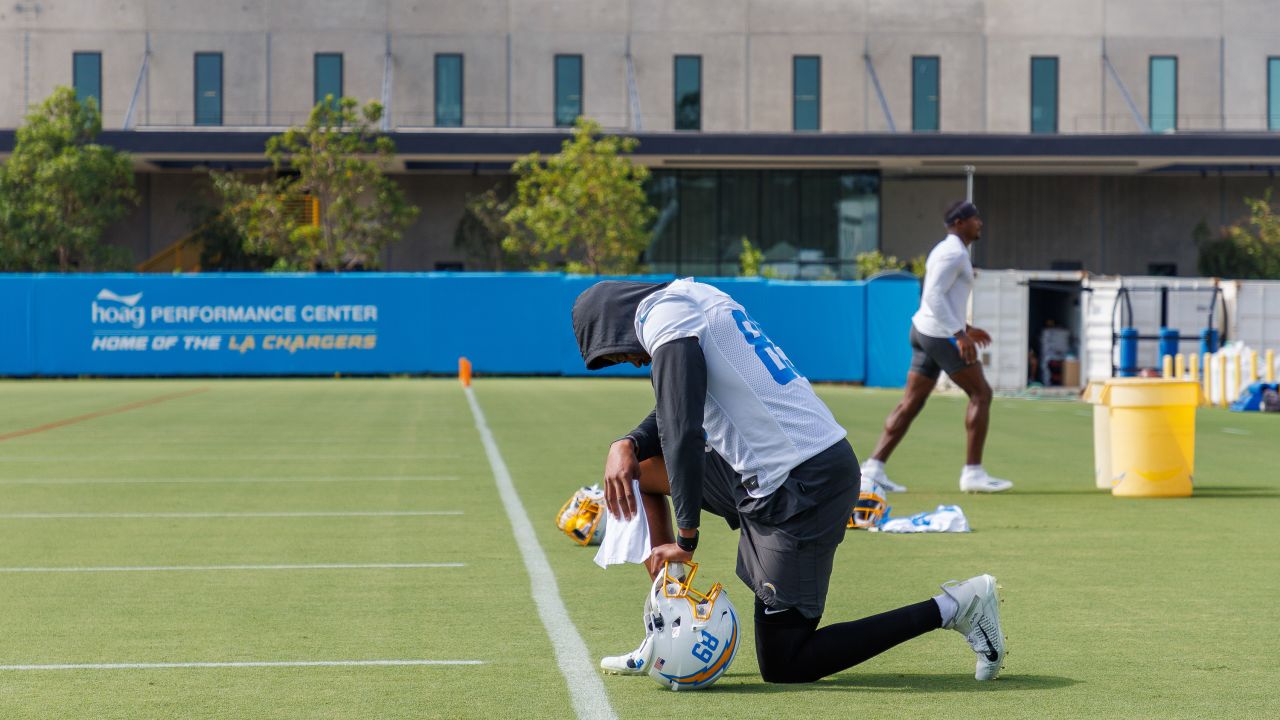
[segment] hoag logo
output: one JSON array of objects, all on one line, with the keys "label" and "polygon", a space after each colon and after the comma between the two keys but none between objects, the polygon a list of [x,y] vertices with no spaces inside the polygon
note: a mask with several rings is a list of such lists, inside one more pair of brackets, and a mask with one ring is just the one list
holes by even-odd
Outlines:
[{"label": "hoag logo", "polygon": [[144,293],[138,293],[130,295],[119,295],[106,288],[100,290],[91,306],[92,323],[97,324],[127,324],[135,328],[142,328],[145,323],[145,309],[137,306]]}]

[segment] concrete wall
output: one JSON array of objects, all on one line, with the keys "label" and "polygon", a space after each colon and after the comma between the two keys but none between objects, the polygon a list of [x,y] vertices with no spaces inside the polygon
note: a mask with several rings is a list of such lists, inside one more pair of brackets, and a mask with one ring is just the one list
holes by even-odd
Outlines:
[{"label": "concrete wall", "polygon": [[1266,57],[1280,54],[1280,14],[1270,0],[1080,0],[1067,3],[1014,0],[650,0],[369,0],[245,0],[229,3],[200,0],[43,0],[0,7],[0,127],[16,127],[27,104],[43,99],[56,84],[70,84],[72,51],[102,51],[105,126],[122,126],[150,33],[150,73],[138,96],[139,125],[186,125],[192,121],[193,52],[224,52],[224,124],[262,125],[295,123],[312,105],[314,53],[342,52],[346,93],[361,100],[381,97],[385,48],[390,35],[393,60],[392,119],[400,127],[433,124],[433,58],[438,51],[464,54],[465,124],[476,126],[546,127],[552,124],[554,54],[583,54],[585,111],[609,127],[635,126],[629,101],[625,55],[632,50],[642,126],[650,130],[672,128],[672,59],[675,54],[703,55],[703,129],[774,131],[791,129],[792,57],[801,54],[822,57],[822,131],[882,131],[889,127],[867,75],[864,53],[874,64],[898,129],[911,129],[911,56],[936,54],[941,60],[941,129],[945,132],[1023,132],[1029,128],[1029,65],[1035,54],[1059,57],[1059,127],[1061,132],[1134,131],[1137,127],[1116,81],[1104,77],[1101,59],[1104,48],[1144,118],[1147,112],[1148,61],[1153,54],[1178,57],[1180,129],[1265,128]]}]

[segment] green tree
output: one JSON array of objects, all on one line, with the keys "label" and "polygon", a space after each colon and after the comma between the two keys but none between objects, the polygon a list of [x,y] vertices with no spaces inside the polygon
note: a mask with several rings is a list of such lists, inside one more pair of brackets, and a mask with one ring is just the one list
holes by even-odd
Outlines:
[{"label": "green tree", "polygon": [[763,275],[767,269],[764,265],[764,253],[747,239],[744,235],[741,239],[741,251],[739,255],[740,275],[746,277],[754,277]]},{"label": "green tree", "polygon": [[[510,224],[506,218],[512,207],[512,197],[508,186],[491,188],[482,193],[468,197],[463,214],[455,230],[454,246],[465,253],[480,268],[497,271],[526,269],[534,262],[533,258],[521,254],[518,250],[527,250],[531,244],[523,239],[519,242],[507,243],[505,238],[522,234],[523,230]],[[515,251],[506,249],[509,244]]]},{"label": "green tree", "polygon": [[1198,270],[1205,275],[1227,278],[1250,279],[1280,279],[1280,218],[1271,202],[1271,191],[1269,187],[1261,198],[1244,198],[1249,210],[1249,219],[1223,228],[1217,238],[1211,237],[1207,227],[1202,221],[1192,233],[1199,247]]},{"label": "green tree", "polygon": [[94,142],[101,130],[101,118],[93,99],[81,104],[71,88],[59,87],[40,106],[28,114],[22,127],[17,130],[14,148],[9,160],[0,169],[0,269],[14,271],[58,271],[115,269],[127,266],[131,257],[125,249],[102,244],[102,235],[108,226],[125,216],[137,200],[130,156]]},{"label": "green tree", "polygon": [[647,168],[634,164],[626,155],[638,146],[636,139],[602,135],[599,123],[580,117],[560,152],[544,159],[538,152],[519,159],[511,169],[518,179],[512,208],[505,217],[510,226],[523,231],[508,235],[503,244],[506,251],[534,259],[534,268],[543,269],[562,261],[569,272],[597,274],[627,274],[640,270],[640,256],[650,242],[649,226],[655,215],[642,187],[649,176]]},{"label": "green tree", "polygon": [[[377,267],[381,250],[398,239],[418,215],[418,208],[408,205],[399,186],[383,172],[395,152],[393,141],[376,130],[384,108],[374,101],[361,108],[355,99],[329,97],[314,107],[305,126],[291,129],[268,140],[266,152],[277,176],[258,182],[249,182],[229,173],[214,174],[215,189],[222,195],[227,216],[246,238],[246,253],[277,257],[275,270],[351,270]],[[297,208],[306,208],[313,201],[318,204],[318,223],[313,223]]]}]

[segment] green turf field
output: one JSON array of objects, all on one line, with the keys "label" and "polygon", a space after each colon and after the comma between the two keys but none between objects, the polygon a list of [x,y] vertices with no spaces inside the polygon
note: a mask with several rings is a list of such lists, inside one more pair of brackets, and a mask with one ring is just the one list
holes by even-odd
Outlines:
[{"label": "green turf field", "polygon": [[[449,380],[236,381],[0,382],[0,718],[573,718],[570,694],[531,594],[530,580],[465,395]],[[1018,486],[1002,496],[962,496],[955,490],[963,440],[961,399],[932,399],[888,469],[911,493],[891,496],[895,516],[959,502],[976,530],[969,535],[911,536],[851,534],[838,555],[826,620],[851,619],[930,597],[944,580],[990,571],[1000,579],[1011,652],[1000,681],[973,682],[973,655],[959,634],[941,630],[812,686],[769,686],[758,679],[751,635],[751,595],[732,574],[736,539],[718,519],[705,517],[699,578],[723,580],[745,621],[744,644],[728,674],[711,690],[674,696],[646,678],[603,678],[609,704],[618,717],[780,718],[791,717],[1275,717],[1280,715],[1280,638],[1273,617],[1280,590],[1275,523],[1280,514],[1279,417],[1206,410],[1198,418],[1197,497],[1183,500],[1119,500],[1093,489],[1090,408],[1074,402],[996,400],[986,465]],[[554,528],[553,516],[575,487],[598,480],[605,447],[647,413],[653,396],[643,380],[479,379],[474,389],[573,623],[588,645],[588,664],[636,645],[646,578],[637,567],[601,569]],[[867,452],[898,393],[835,386],[819,388],[861,454]],[[471,664],[253,666],[347,661],[463,661]],[[171,663],[252,663],[248,666],[136,667]]]}]

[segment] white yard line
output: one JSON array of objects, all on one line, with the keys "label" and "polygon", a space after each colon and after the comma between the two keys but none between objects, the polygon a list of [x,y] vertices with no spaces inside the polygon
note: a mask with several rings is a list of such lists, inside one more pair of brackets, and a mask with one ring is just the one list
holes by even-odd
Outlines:
[{"label": "white yard line", "polygon": [[322,564],[216,565],[196,566],[96,566],[74,567],[0,567],[0,573],[97,573],[120,572],[193,572],[216,571],[282,571],[317,570],[413,569],[465,568],[465,563],[328,563]]},{"label": "white yard line", "polygon": [[350,482],[354,483],[369,482],[428,482],[461,480],[459,475],[381,475],[379,476],[293,476],[271,477],[153,478],[24,478],[0,480],[0,485],[70,485],[83,484],[87,485],[100,484],[205,484],[228,483],[331,483]]},{"label": "white yard line", "polygon": [[463,511],[319,511],[313,512],[301,511],[299,512],[113,512],[57,513],[0,513],[0,520],[96,519],[211,519],[234,518],[325,518],[348,517],[409,517],[432,516],[463,516]]},{"label": "white yard line", "polygon": [[0,671],[55,671],[78,670],[136,670],[167,669],[276,668],[339,667],[462,666],[483,665],[485,661],[475,660],[421,660],[355,660],[309,661],[185,662],[163,663],[108,663],[0,665]]},{"label": "white yard line", "polygon": [[582,720],[616,720],[616,714],[612,708],[599,673],[578,630],[574,625],[560,597],[557,581],[514,486],[513,481],[472,389],[466,386],[465,392],[489,460],[500,495],[531,582],[531,590],[540,617],[553,647],[559,668],[567,683],[575,713]]}]

